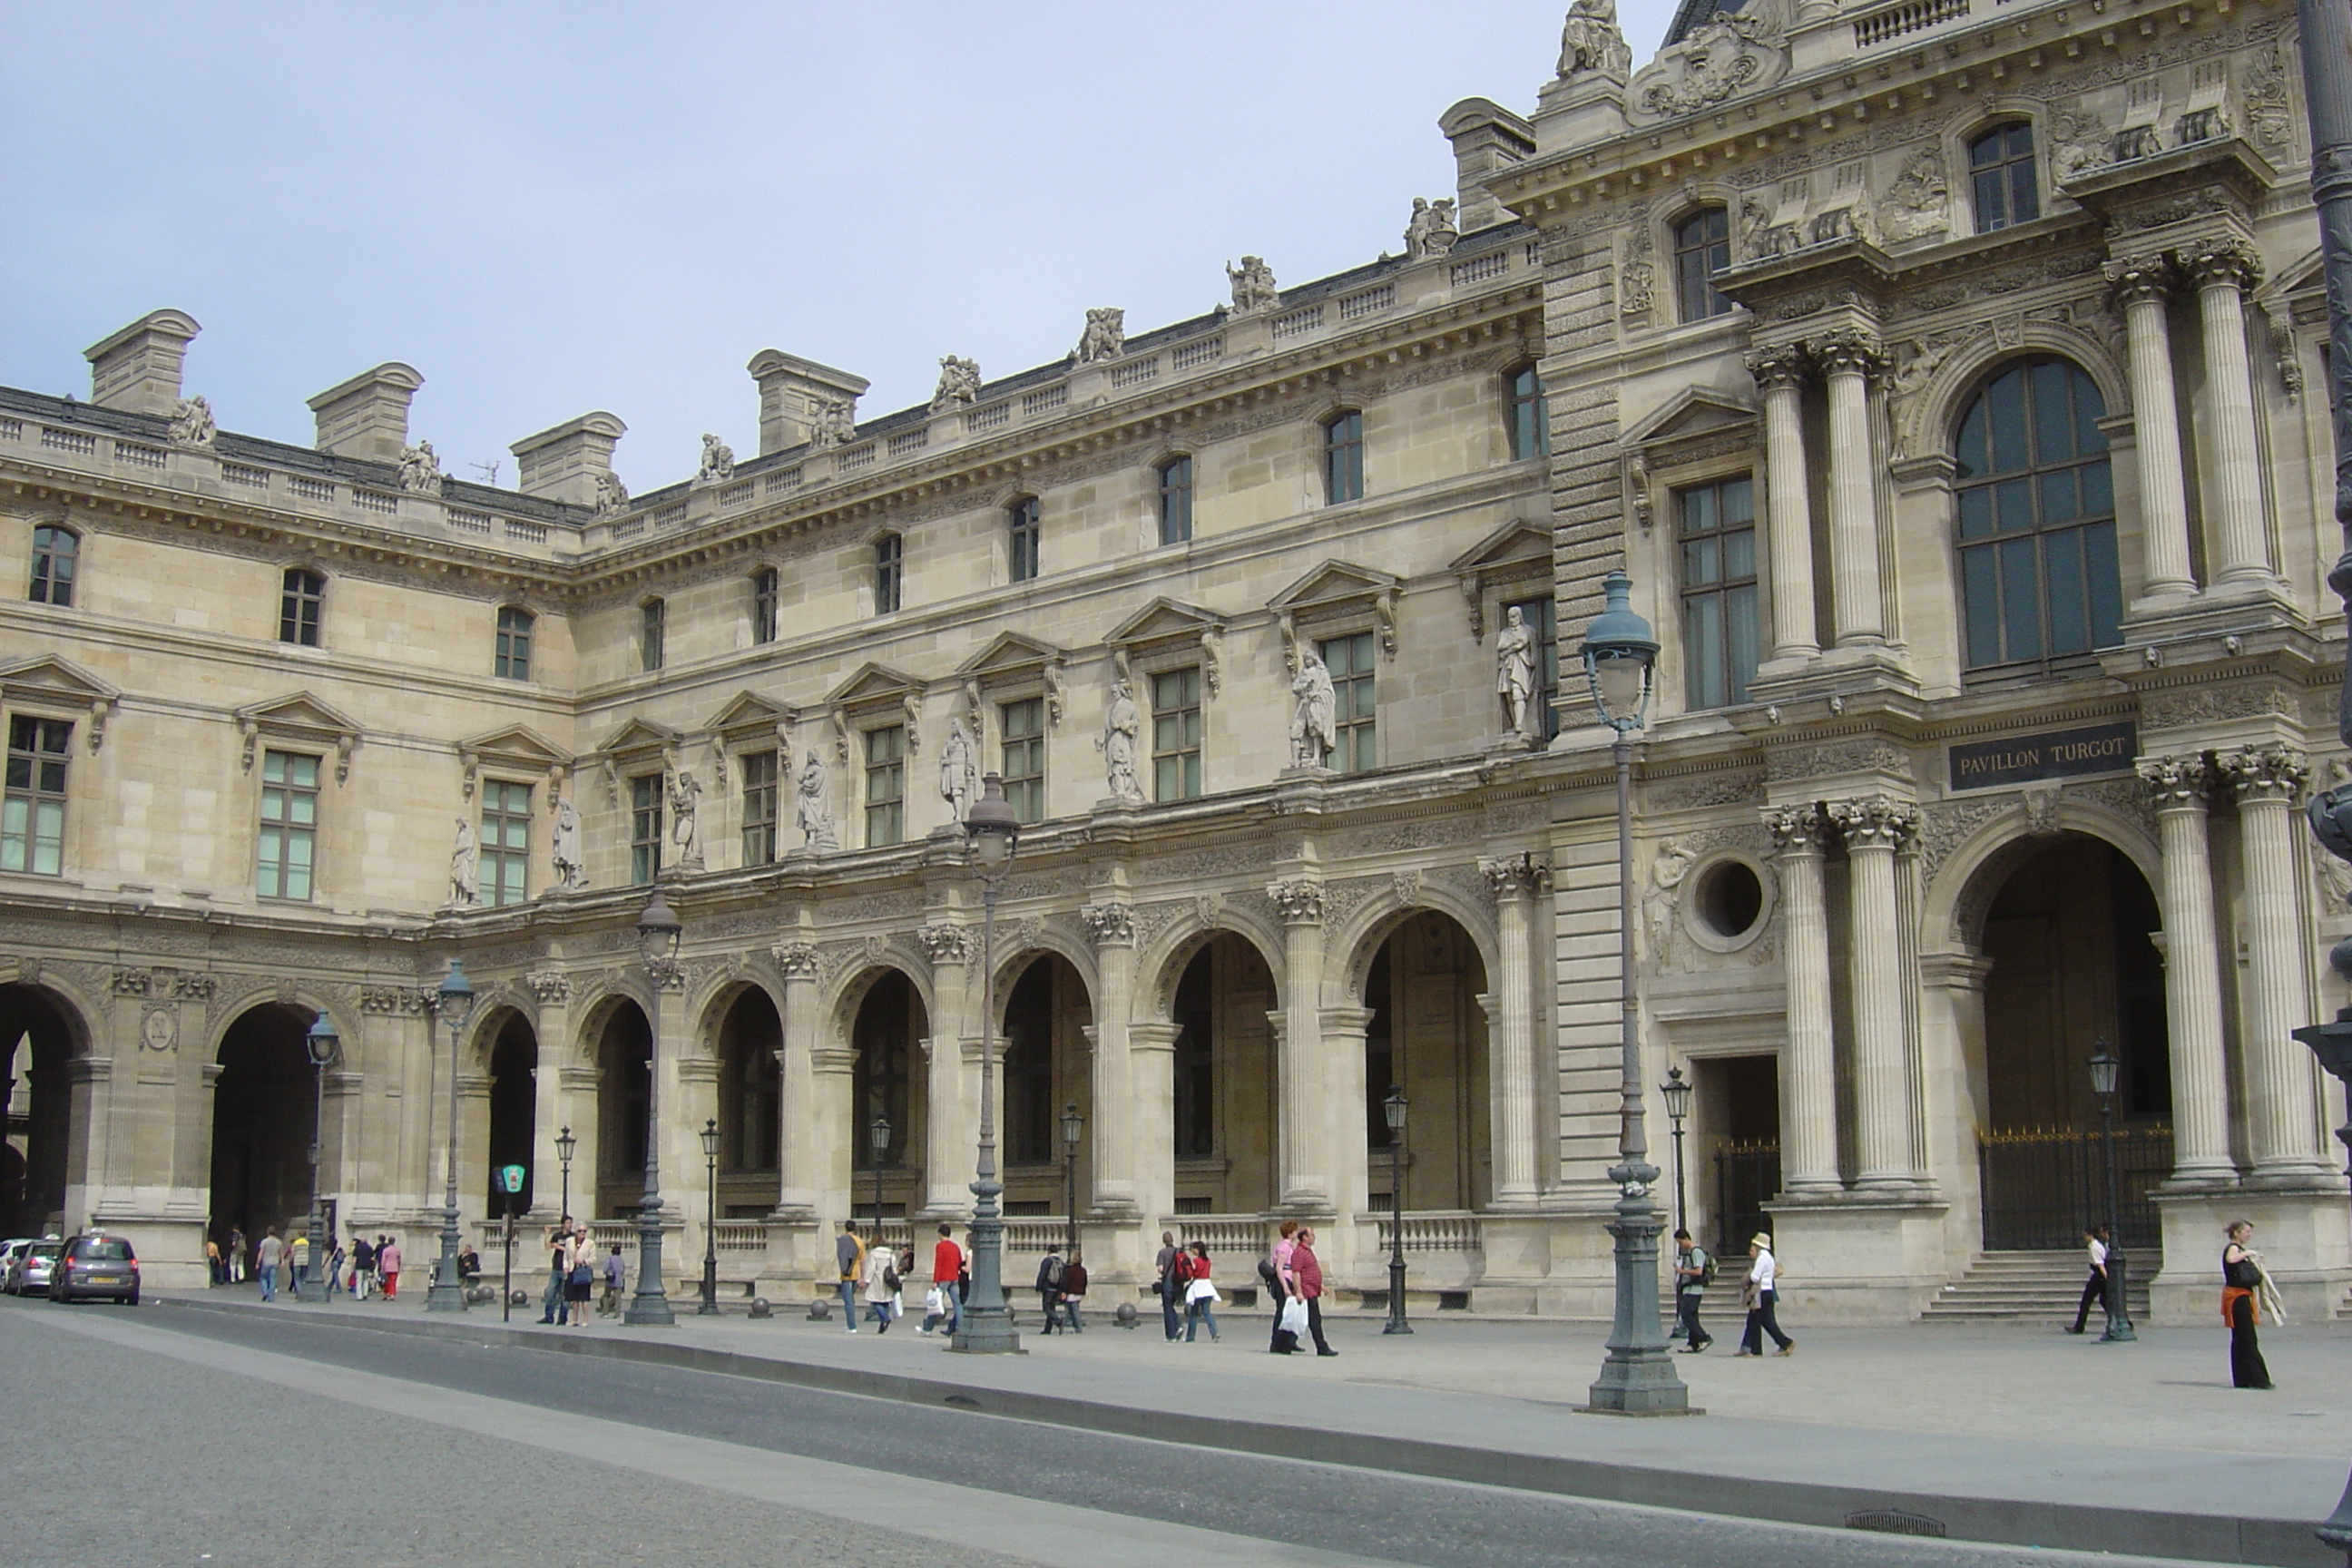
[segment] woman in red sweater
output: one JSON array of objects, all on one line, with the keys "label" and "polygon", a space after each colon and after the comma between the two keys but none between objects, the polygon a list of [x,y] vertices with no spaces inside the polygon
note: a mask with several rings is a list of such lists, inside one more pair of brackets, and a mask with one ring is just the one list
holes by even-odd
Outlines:
[{"label": "woman in red sweater", "polygon": [[1213,1304],[1220,1297],[1212,1281],[1210,1260],[1203,1242],[1196,1240],[1188,1244],[1191,1254],[1188,1282],[1185,1287],[1186,1343],[1194,1342],[1202,1322],[1205,1321],[1213,1343],[1221,1338],[1213,1314]]}]

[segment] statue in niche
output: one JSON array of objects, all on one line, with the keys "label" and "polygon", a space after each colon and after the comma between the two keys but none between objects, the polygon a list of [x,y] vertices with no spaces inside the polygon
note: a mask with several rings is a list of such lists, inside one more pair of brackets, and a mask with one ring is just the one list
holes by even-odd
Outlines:
[{"label": "statue in niche", "polygon": [[1335,721],[1336,691],[1327,667],[1317,652],[1304,651],[1291,683],[1294,707],[1289,731],[1293,768],[1324,768],[1336,740]]},{"label": "statue in niche", "polygon": [[969,815],[978,789],[977,752],[960,718],[950,718],[949,735],[939,758],[940,793],[950,806],[953,821],[960,828]]},{"label": "statue in niche", "polygon": [[1557,75],[1564,79],[1593,69],[1624,76],[1631,68],[1631,53],[1620,29],[1614,0],[1573,0],[1565,20]]},{"label": "statue in niche", "polygon": [[599,470],[595,476],[594,513],[600,517],[614,515],[625,510],[629,502],[629,493],[625,484],[609,470]]},{"label": "statue in niche", "polygon": [[809,443],[812,451],[830,450],[847,441],[854,440],[856,435],[853,405],[849,401],[838,399],[822,399],[814,403]]},{"label": "statue in niche", "polygon": [[1531,716],[1537,690],[1537,648],[1535,633],[1526,623],[1522,608],[1515,605],[1507,611],[1506,623],[1497,635],[1496,648],[1497,660],[1496,690],[1505,711],[1507,730],[1531,744],[1538,738],[1538,728]]},{"label": "statue in niche", "polygon": [[562,891],[578,891],[587,888],[580,817],[573,802],[567,796],[559,796],[554,808],[555,823],[551,853],[553,868]]},{"label": "statue in niche", "polygon": [[1123,677],[1114,680],[1106,716],[1104,735],[1099,742],[1106,754],[1107,780],[1112,799],[1123,805],[1141,805],[1144,797],[1137,777],[1138,749],[1140,728],[1140,711],[1131,694],[1129,681]]},{"label": "statue in niche", "polygon": [[697,478],[697,483],[719,483],[731,479],[735,460],[731,447],[714,434],[705,433],[702,437],[702,454]]},{"label": "statue in niche", "polygon": [[216,433],[216,426],[206,399],[200,395],[175,402],[168,427],[168,439],[175,446],[204,447],[212,446]]},{"label": "statue in niche", "polygon": [[954,407],[968,405],[975,400],[982,384],[977,361],[950,354],[940,359],[941,373],[929,408],[935,414]]},{"label": "statue in niche", "polygon": [[834,822],[827,800],[829,777],[817,750],[809,750],[797,782],[797,826],[804,836],[803,848],[810,850],[832,850],[838,847]]},{"label": "statue in niche", "polygon": [[478,835],[470,820],[462,815],[456,818],[456,836],[451,857],[451,903],[457,908],[470,907],[477,902],[478,895],[479,853]]},{"label": "statue in niche", "polygon": [[669,792],[672,840],[677,850],[677,865],[681,870],[700,868],[704,862],[698,832],[698,801],[702,787],[691,770],[677,768],[672,772]]},{"label": "statue in niche", "polygon": [[415,446],[404,447],[398,460],[399,486],[404,492],[438,497],[442,491],[444,479],[436,454],[429,441],[421,441]]},{"label": "statue in niche", "polygon": [[1272,309],[1278,303],[1279,291],[1274,274],[1263,258],[1255,256],[1244,256],[1238,268],[1229,263],[1226,267],[1233,299],[1232,312],[1235,316],[1251,314]]},{"label": "statue in niche", "polygon": [[1665,968],[1675,948],[1678,932],[1677,915],[1681,887],[1696,858],[1679,840],[1670,839],[1661,846],[1654,858],[1651,871],[1652,886],[1643,901],[1651,963]]},{"label": "statue in niche", "polygon": [[1414,197],[1412,214],[1404,235],[1406,259],[1414,260],[1449,256],[1459,235],[1454,219],[1454,198],[1430,199]]},{"label": "statue in niche", "polygon": [[1119,308],[1087,309],[1087,324],[1075,353],[1076,363],[1082,365],[1113,359],[1122,353],[1124,345],[1124,310]]}]

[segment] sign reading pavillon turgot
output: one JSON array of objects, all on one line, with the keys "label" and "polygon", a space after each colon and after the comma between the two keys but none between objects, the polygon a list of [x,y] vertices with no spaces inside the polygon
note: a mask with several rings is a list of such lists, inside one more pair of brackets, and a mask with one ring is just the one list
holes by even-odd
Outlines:
[{"label": "sign reading pavillon turgot", "polygon": [[1948,786],[1954,792],[2021,784],[2038,780],[2130,771],[2137,752],[2136,725],[2120,723],[2026,734],[1948,748]]}]

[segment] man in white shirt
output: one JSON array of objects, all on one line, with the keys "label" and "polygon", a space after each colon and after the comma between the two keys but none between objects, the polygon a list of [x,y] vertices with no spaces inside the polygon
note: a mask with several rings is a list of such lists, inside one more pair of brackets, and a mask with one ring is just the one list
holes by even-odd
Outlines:
[{"label": "man in white shirt", "polygon": [[2075,1321],[2064,1331],[2078,1335],[2084,1333],[2087,1314],[2095,1300],[2104,1304],[2107,1287],[2108,1228],[2105,1224],[2095,1224],[2084,1232],[2089,1268],[2089,1273],[2079,1302]]},{"label": "man in white shirt", "polygon": [[1776,1355],[1786,1357],[1793,1352],[1794,1340],[1780,1330],[1775,1317],[1777,1262],[1770,1249],[1771,1237],[1760,1231],[1751,1238],[1749,1256],[1752,1261],[1744,1290],[1748,1310],[1742,1340],[1736,1357],[1760,1356],[1762,1336],[1768,1331],[1778,1346]]}]

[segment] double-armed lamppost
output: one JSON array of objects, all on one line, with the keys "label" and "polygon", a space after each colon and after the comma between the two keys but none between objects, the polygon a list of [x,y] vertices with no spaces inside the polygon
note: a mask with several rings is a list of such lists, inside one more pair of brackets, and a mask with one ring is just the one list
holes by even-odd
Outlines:
[{"label": "double-armed lamppost", "polygon": [[1687,1231],[1687,1222],[1684,1154],[1685,1121],[1688,1114],[1694,1086],[1685,1079],[1680,1067],[1669,1068],[1667,1081],[1658,1087],[1672,1125],[1675,1164],[1675,1219],[1677,1230]]},{"label": "double-armed lamppost", "polygon": [[452,959],[446,974],[436,993],[436,1013],[450,1032],[447,1169],[439,1261],[426,1300],[427,1311],[462,1311],[467,1310],[464,1289],[458,1275],[459,1223],[458,1215],[459,1104],[457,1081],[462,1031],[474,1005],[475,995],[457,959]]},{"label": "double-armed lamppost", "polygon": [[321,1011],[305,1036],[306,1052],[314,1069],[314,1126],[310,1149],[310,1202],[308,1225],[310,1266],[295,1284],[296,1300],[307,1302],[323,1302],[331,1299],[329,1290],[331,1238],[325,1236],[320,1179],[323,1133],[323,1072],[339,1053],[340,1037],[325,1012]]},{"label": "double-armed lamppost", "polygon": [[982,884],[983,906],[982,1068],[976,1178],[971,1188],[976,1200],[971,1227],[971,1289],[951,1344],[959,1352],[1016,1353],[1020,1347],[1002,1287],[1003,1215],[996,1163],[994,1101],[994,1012],[993,920],[1000,884],[1018,854],[1019,818],[1003,797],[1001,776],[992,772],[983,776],[982,797],[972,805],[964,826]]},{"label": "double-armed lamppost", "polygon": [[700,1303],[697,1315],[717,1315],[719,1311],[717,1296],[717,1275],[715,1244],[718,1210],[716,1196],[716,1166],[721,1138],[720,1131],[715,1119],[708,1119],[699,1137],[706,1154],[708,1190],[708,1207],[706,1218],[706,1244]]},{"label": "double-armed lamppost", "polygon": [[1407,1321],[1404,1297],[1406,1270],[1402,1244],[1403,1159],[1409,1100],[1401,1087],[1393,1087],[1381,1104],[1389,1131],[1391,1174],[1391,1247],[1387,1319],[1382,1333],[1391,1335],[1413,1333]]},{"label": "double-armed lamppost", "polygon": [[561,1207],[559,1213],[559,1220],[569,1216],[569,1171],[579,1142],[566,1124],[562,1129],[554,1142],[562,1172]]},{"label": "double-armed lamppost", "polygon": [[638,1217],[640,1253],[637,1289],[625,1312],[624,1322],[637,1326],[669,1326],[675,1319],[665,1292],[662,1275],[662,1202],[658,1182],[659,1099],[658,1023],[661,994],[675,984],[680,973],[677,957],[683,928],[657,885],[635,925],[641,953],[653,997],[648,1017],[647,1068],[648,1083],[645,1151],[645,1184]]},{"label": "double-armed lamppost", "polygon": [[1065,1151],[1066,1234],[1066,1248],[1074,1252],[1078,1245],[1076,1163],[1084,1131],[1084,1119],[1076,1101],[1068,1101],[1059,1121]]},{"label": "double-armed lamppost", "polygon": [[1674,1368],[1660,1313],[1657,1241],[1661,1224],[1651,1194],[1660,1173],[1648,1163],[1632,934],[1633,921],[1631,817],[1632,737],[1643,724],[1658,645],[1648,624],[1630,605],[1631,580],[1622,570],[1612,570],[1604,580],[1605,609],[1589,626],[1581,651],[1591,695],[1601,719],[1612,729],[1617,810],[1621,931],[1621,1128],[1619,1162],[1607,1173],[1620,1194],[1610,1230],[1614,1239],[1615,1310],[1603,1365],[1584,1408],[1595,1413],[1667,1415],[1690,1412],[1688,1392]]},{"label": "double-armed lamppost", "polygon": [[2094,1090],[2101,1100],[2106,1195],[2107,1253],[2105,1266],[2105,1326],[2100,1342],[2136,1342],[2137,1335],[2128,1314],[2126,1263],[2121,1240],[2119,1194],[2114,1133],[2114,1100],[2117,1091],[2120,1062],[2105,1038],[2098,1040],[2089,1063]]},{"label": "double-armed lamppost", "polygon": [[873,1246],[881,1246],[884,1204],[883,1168],[892,1137],[892,1126],[886,1115],[877,1113],[867,1127],[873,1175],[874,1195]]}]

